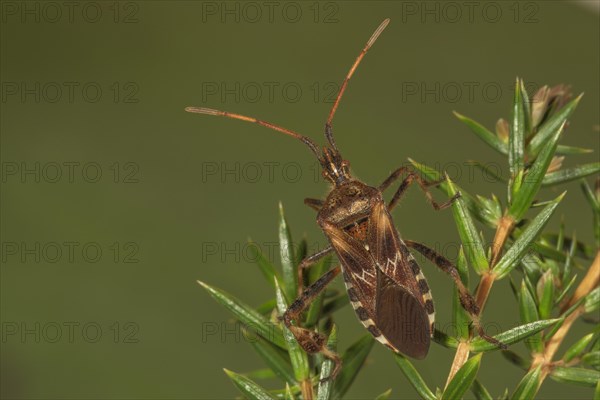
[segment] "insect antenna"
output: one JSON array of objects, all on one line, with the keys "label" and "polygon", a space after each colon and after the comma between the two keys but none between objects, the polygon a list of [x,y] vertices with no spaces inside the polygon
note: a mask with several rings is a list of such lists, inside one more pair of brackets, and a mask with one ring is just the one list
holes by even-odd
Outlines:
[{"label": "insect antenna", "polygon": [[363,58],[389,23],[390,19],[389,18],[384,20],[374,32],[361,52],[353,64],[345,78],[341,86],[336,99],[332,108],[330,111],[326,125],[325,134],[327,140],[333,148],[337,150],[333,136],[331,125],[333,118],[348,84],[349,81]]},{"label": "insect antenna", "polygon": [[281,127],[277,125],[251,117],[233,113],[208,108],[198,107],[186,107],[185,111],[192,113],[220,116],[231,118],[254,123],[285,134],[300,140],[302,142],[309,147],[309,148],[319,160],[321,159],[318,145],[314,141],[307,137],[286,128]]}]

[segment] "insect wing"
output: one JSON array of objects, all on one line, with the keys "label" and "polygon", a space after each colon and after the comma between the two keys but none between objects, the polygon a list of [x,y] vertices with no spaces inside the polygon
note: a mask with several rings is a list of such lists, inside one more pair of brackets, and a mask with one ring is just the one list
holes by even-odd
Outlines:
[{"label": "insect wing", "polygon": [[328,236],[342,266],[344,279],[350,300],[362,323],[363,322],[373,317],[374,308],[372,302],[368,299],[373,299],[376,292],[376,278],[377,268],[372,257],[365,247],[364,243],[353,237],[344,231],[332,225],[326,225],[322,228]]},{"label": "insect wing", "polygon": [[397,284],[382,272],[378,270],[378,282],[375,300],[375,310],[377,326],[383,336],[394,349],[408,356],[418,359],[424,358],[427,354],[430,342],[429,322],[427,314],[418,299],[406,288]]},{"label": "insect wing", "polygon": [[[373,207],[373,212],[370,217],[369,244],[378,267],[377,282],[375,297],[375,320],[382,334],[395,349],[409,356],[419,359],[425,357],[429,348],[431,332],[430,327],[433,322],[433,305],[428,287],[418,265],[400,238],[384,203],[380,202]],[[431,305],[432,314],[428,312]]]}]

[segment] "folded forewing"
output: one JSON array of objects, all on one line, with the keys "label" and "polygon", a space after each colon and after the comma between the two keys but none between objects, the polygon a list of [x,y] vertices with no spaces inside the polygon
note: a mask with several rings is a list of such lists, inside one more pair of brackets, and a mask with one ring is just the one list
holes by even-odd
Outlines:
[{"label": "folded forewing", "polygon": [[331,225],[326,225],[323,228],[328,236],[342,266],[343,273],[349,297],[361,321],[374,318],[374,305],[373,301],[376,291],[377,276],[376,274],[377,268],[371,255],[363,242],[353,237],[343,230]]},{"label": "folded forewing", "polygon": [[420,302],[407,288],[397,284],[379,270],[377,290],[375,298],[376,324],[382,335],[394,349],[413,358],[422,359],[427,355],[430,342],[429,320],[427,314]]}]

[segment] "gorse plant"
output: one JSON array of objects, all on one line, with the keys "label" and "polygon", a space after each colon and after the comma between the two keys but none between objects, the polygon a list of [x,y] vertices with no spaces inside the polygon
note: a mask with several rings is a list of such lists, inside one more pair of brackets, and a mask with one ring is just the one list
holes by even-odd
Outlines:
[{"label": "gorse plant", "polygon": [[[558,144],[581,97],[572,98],[566,86],[542,87],[530,100],[521,79],[517,79],[511,119],[499,119],[494,133],[473,120],[457,113],[458,119],[493,149],[508,157],[509,178],[495,177],[506,185],[506,194],[489,198],[468,193],[439,171],[412,160],[413,168],[429,181],[445,180],[437,186],[450,198],[460,191],[461,197],[451,205],[462,245],[456,261],[464,285],[469,285],[469,272],[474,272],[478,280],[474,297],[482,313],[495,281],[509,278],[522,324],[497,335],[496,339],[509,346],[502,353],[508,361],[525,371],[520,383],[499,396],[503,399],[533,399],[546,377],[568,384],[590,386],[596,399],[600,399],[600,328],[597,317],[600,300],[600,179],[593,190],[583,178],[600,172],[600,162],[561,169],[564,156],[586,153],[592,150]],[[210,295],[227,308],[253,336],[251,345],[265,362],[266,368],[243,374],[225,370],[237,388],[249,399],[327,399],[342,398],[363,366],[375,341],[368,333],[342,352],[343,369],[335,379],[329,379],[334,363],[320,354],[307,355],[279,319],[287,307],[296,298],[299,262],[306,256],[307,244],[305,240],[294,246],[288,224],[280,207],[279,237],[282,268],[277,268],[260,251],[257,245],[251,245],[257,265],[274,292],[274,296],[259,307],[251,307],[232,295],[199,281]],[[499,348],[474,334],[469,314],[461,307],[457,289],[453,301],[453,326],[458,327],[455,337],[436,330],[433,341],[456,352],[446,382],[426,383],[410,360],[399,354],[393,354],[400,369],[420,396],[425,399],[461,399],[469,389],[477,399],[492,399],[491,394],[476,378],[483,355]],[[563,223],[557,233],[545,232],[544,227],[559,205],[565,193],[551,200],[538,199],[540,188],[559,185],[571,180],[580,180],[584,196],[592,209],[595,243],[588,246],[567,233]],[[327,334],[329,348],[335,352],[338,330],[333,322],[335,312],[349,303],[346,294],[328,289],[311,304],[298,325]],[[557,357],[560,346],[577,318],[591,323],[588,333]],[[307,272],[306,283],[312,283],[329,268],[331,258],[324,258]],[[286,386],[277,390],[268,390],[255,382],[261,378],[280,378]],[[523,341],[528,354],[518,354],[509,347]],[[488,241],[477,225],[491,229]],[[388,390],[375,398],[387,399],[392,392]],[[483,163],[475,164],[486,170]],[[499,199],[506,198],[505,205]]]}]

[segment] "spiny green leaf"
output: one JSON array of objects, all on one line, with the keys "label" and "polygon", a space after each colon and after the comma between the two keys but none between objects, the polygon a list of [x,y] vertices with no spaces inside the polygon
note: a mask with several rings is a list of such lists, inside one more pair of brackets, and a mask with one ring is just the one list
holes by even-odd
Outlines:
[{"label": "spiny green leaf", "polygon": [[[290,330],[283,326],[283,335],[285,339],[296,381],[301,382],[309,378],[310,374],[309,364],[307,354],[303,351],[301,347]],[[284,314],[288,306],[284,295],[276,279],[276,293],[277,305],[280,315]]]},{"label": "spiny green leaf", "polygon": [[[321,366],[320,379],[318,386],[318,391],[317,400],[328,400],[331,398],[333,386],[333,382],[329,377],[333,371],[334,366],[334,362],[326,357]],[[327,345],[328,349],[334,352],[338,351],[337,350],[337,329],[335,325],[333,325],[331,332],[328,338]]]},{"label": "spiny green leaf", "polygon": [[531,221],[523,232],[512,245],[494,268],[493,270],[499,279],[507,275],[510,271],[516,267],[529,248],[531,244],[538,235],[564,196],[565,193],[563,193],[547,206]]},{"label": "spiny green leaf", "polygon": [[[478,274],[482,274],[489,270],[489,265],[483,245],[473,222],[470,214],[462,198],[458,198],[452,205],[453,213],[462,243],[466,246],[466,254],[469,261]],[[449,177],[445,177],[450,190],[450,196],[456,195],[457,191]]]},{"label": "spiny green leaf", "polygon": [[544,339],[549,340],[560,328],[563,324],[566,318],[581,306],[585,300],[585,297],[581,297],[572,305],[564,312],[561,315],[557,323],[550,328],[549,331],[544,334]]},{"label": "spiny green leaf", "polygon": [[550,374],[551,378],[558,381],[586,386],[595,387],[600,379],[600,371],[592,370],[583,368],[567,367],[555,367]]},{"label": "spiny green leaf", "polygon": [[273,370],[269,368],[261,368],[263,369],[259,369],[243,373],[243,375],[251,379],[268,379],[277,378],[277,376]]},{"label": "spiny green leaf", "polygon": [[560,304],[565,297],[573,286],[576,281],[578,275],[574,275],[568,283],[564,287],[562,291],[557,298],[555,304]]},{"label": "spiny green leaf", "polygon": [[537,368],[530,371],[525,375],[518,385],[516,389],[511,398],[511,399],[516,400],[525,400],[534,399],[537,392],[541,383],[541,366],[538,366]]},{"label": "spiny green leaf", "polygon": [[571,101],[556,113],[549,118],[538,130],[537,134],[533,137],[528,146],[528,153],[534,156],[538,154],[544,146],[544,145],[566,121],[577,106],[583,95],[583,93]]},{"label": "spiny green leaf", "polygon": [[521,101],[523,112],[524,138],[528,138],[533,131],[532,127],[531,104],[523,79],[518,80],[519,84],[520,82]]},{"label": "spiny green leaf", "polygon": [[544,319],[549,318],[554,304],[554,280],[552,270],[549,269],[542,277],[539,283],[542,287],[539,306],[539,318]]},{"label": "spiny green leaf", "polygon": [[335,385],[335,397],[343,398],[344,395],[351,385],[361,369],[365,361],[373,346],[374,341],[371,335],[368,335],[361,338],[347,349],[342,358],[343,366],[342,370],[336,380]]},{"label": "spiny green leaf", "polygon": [[549,166],[560,136],[564,129],[564,125],[561,125],[554,135],[548,139],[532,166],[528,169],[525,177],[518,191],[514,196],[508,212],[515,221],[519,221],[530,207],[542,183],[543,178]]},{"label": "spiny green leaf", "polygon": [[388,389],[388,390],[381,394],[376,397],[375,400],[385,400],[389,399],[392,393],[392,389]]},{"label": "spiny green leaf", "polygon": [[588,202],[592,206],[593,219],[594,235],[596,247],[600,247],[600,189],[599,191],[600,184],[600,180],[596,180],[596,192],[594,192],[585,179],[582,179],[581,187]]},{"label": "spiny green leaf", "polygon": [[462,122],[466,125],[481,139],[489,145],[495,150],[503,154],[507,154],[508,150],[507,145],[496,135],[475,121],[454,111],[454,115]]},{"label": "spiny green leaf", "polygon": [[219,289],[210,286],[204,282],[198,281],[201,286],[205,288],[212,297],[234,314],[236,318],[251,329],[255,330],[259,335],[276,345],[284,349],[287,349],[283,336],[282,331],[279,327],[273,324],[262,315],[249,306],[239,300],[233,296]]},{"label": "spiny green leaf", "polygon": [[[596,249],[592,246],[590,246],[575,238],[574,236],[570,237],[564,237],[564,246],[560,253],[558,250],[552,249],[553,252],[548,253],[548,255],[539,253],[556,261],[565,262],[566,258],[565,254],[561,252],[571,251],[571,247],[575,246],[573,255],[579,258],[590,259],[595,256]],[[547,248],[549,246],[555,247],[558,235],[555,233],[546,232],[541,236],[540,244]],[[548,244],[541,243],[542,240]]]},{"label": "spiny green leaf", "polygon": [[596,212],[600,212],[600,197],[599,199],[592,188],[591,188],[586,180],[582,180],[582,189],[587,200],[592,207],[592,209]]},{"label": "spiny green leaf", "polygon": [[274,400],[275,398],[270,395],[267,390],[263,388],[248,378],[236,373],[226,369],[224,371],[232,381],[238,389],[247,399],[254,400]]},{"label": "spiny green leaf", "polygon": [[497,225],[502,216],[502,208],[500,202],[496,196],[492,194],[492,198],[488,199],[482,196],[476,195],[478,201],[479,201],[481,217],[482,217],[491,224],[495,226]]},{"label": "spiny green leaf", "polygon": [[430,400],[434,400],[437,398],[429,388],[421,376],[411,363],[407,358],[400,354],[394,354],[394,358],[396,362],[410,383],[417,392],[423,399]]},{"label": "spiny green leaf", "polygon": [[[565,262],[566,258],[565,254],[549,246],[544,244],[539,241],[535,241],[537,242],[532,243],[533,250],[540,255],[559,262]],[[520,234],[521,230],[517,228],[514,229],[515,234]]]},{"label": "spiny green leaf", "polygon": [[567,182],[571,181],[591,175],[598,173],[600,170],[600,162],[595,162],[577,166],[572,168],[562,169],[554,172],[548,173],[544,176],[542,183],[543,186],[550,186]]},{"label": "spiny green leaf", "polygon": [[294,396],[292,392],[289,384],[287,382],[286,385],[285,400],[294,400]]},{"label": "spiny green leaf", "polygon": [[[566,259],[564,263],[562,274],[562,278],[563,284],[566,279],[570,276],[571,270],[571,266],[575,252],[576,248],[576,244],[577,242],[575,238],[575,233],[573,233],[572,238],[571,245],[566,255]],[[567,286],[563,292],[567,292],[569,288],[567,284]],[[560,301],[560,295],[558,301]]]},{"label": "spiny green leaf", "polygon": [[516,175],[511,177],[509,181],[508,194],[508,203],[511,204],[513,203],[515,199],[521,191],[521,187],[525,173],[525,169],[522,169],[517,171]]},{"label": "spiny green leaf", "polygon": [[[541,263],[540,258],[535,255],[529,255],[521,259],[521,264],[523,268],[523,271],[525,274],[524,278],[526,278],[526,284],[528,288],[533,288],[532,281],[538,281],[542,273],[541,268]],[[534,300],[536,297],[535,290],[531,289]],[[523,233],[520,231],[519,235]]]},{"label": "spiny green leaf", "polygon": [[562,145],[558,145],[557,147],[556,154],[561,155],[570,155],[583,154],[592,153],[594,149],[590,149],[577,147]]},{"label": "spiny green leaf", "polygon": [[283,380],[291,384],[295,384],[296,382],[289,359],[285,358],[279,350],[269,343],[257,337],[252,340],[248,340],[254,349],[271,369],[274,372]]},{"label": "spiny green leaf", "polygon": [[447,386],[442,396],[442,400],[450,400],[462,398],[464,394],[468,390],[475,379],[480,366],[482,354],[478,354],[471,358],[458,370],[453,378]]},{"label": "spiny green leaf", "polygon": [[587,365],[599,371],[600,367],[600,351],[594,351],[586,354],[582,356],[582,362]]},{"label": "spiny green leaf", "polygon": [[600,305],[600,287],[597,286],[597,287],[588,293],[585,298],[584,307],[586,313],[589,313],[594,311],[598,309]]},{"label": "spiny green leaf", "polygon": [[261,271],[271,286],[275,288],[274,280],[277,275],[276,270],[274,266],[264,255],[258,246],[258,245],[253,242],[249,242],[249,247],[252,259],[254,260]]},{"label": "spiny green leaf", "polygon": [[512,177],[516,177],[518,173],[524,169],[524,148],[525,126],[525,121],[523,105],[522,86],[519,78],[517,78],[515,88],[512,115],[511,127],[509,137],[509,149],[508,153],[509,159],[509,166]]},{"label": "spiny green leaf", "polygon": [[600,400],[600,380],[599,380],[596,385],[596,387],[594,393],[594,400]]},{"label": "spiny green leaf", "polygon": [[447,348],[457,349],[459,343],[457,339],[453,337],[449,336],[443,332],[437,329],[434,329],[434,332],[433,341]]},{"label": "spiny green leaf", "polygon": [[471,387],[471,389],[476,399],[477,400],[493,400],[493,399],[489,392],[483,385],[479,380],[475,379]]},{"label": "spiny green leaf", "polygon": [[556,245],[556,249],[560,251],[563,248],[564,244],[564,232],[565,230],[564,215],[561,219],[560,228],[558,233]]},{"label": "spiny green leaf", "polygon": [[276,301],[273,297],[273,299],[270,299],[256,307],[255,310],[261,314],[262,315],[267,316],[271,314],[276,307]]},{"label": "spiny green leaf", "polygon": [[[494,338],[507,345],[513,344],[525,339],[558,322],[561,319],[551,319],[547,320],[541,320],[518,326],[494,336]],[[484,352],[498,349],[497,346],[488,342],[482,338],[476,338],[471,343],[471,350],[474,352]]]},{"label": "spiny green leaf", "polygon": [[[522,323],[531,323],[540,319],[539,316],[535,301],[525,283],[523,279],[519,294],[519,309]],[[543,345],[540,332],[530,336],[525,342],[525,344],[531,352],[538,353],[543,350]]]},{"label": "spiny green leaf", "polygon": [[286,298],[291,299],[295,298],[297,291],[298,280],[297,268],[294,264],[295,257],[291,233],[285,217],[283,207],[281,203],[279,203],[279,240],[280,254],[282,266],[283,290],[286,296]]},{"label": "spiny green leaf", "polygon": [[[283,389],[278,389],[270,390],[269,393],[279,399],[284,398],[285,398],[287,392],[287,388],[281,388]],[[289,390],[297,399],[300,394],[301,394],[301,390],[300,385],[297,384],[293,385],[286,385],[289,386]]]}]

